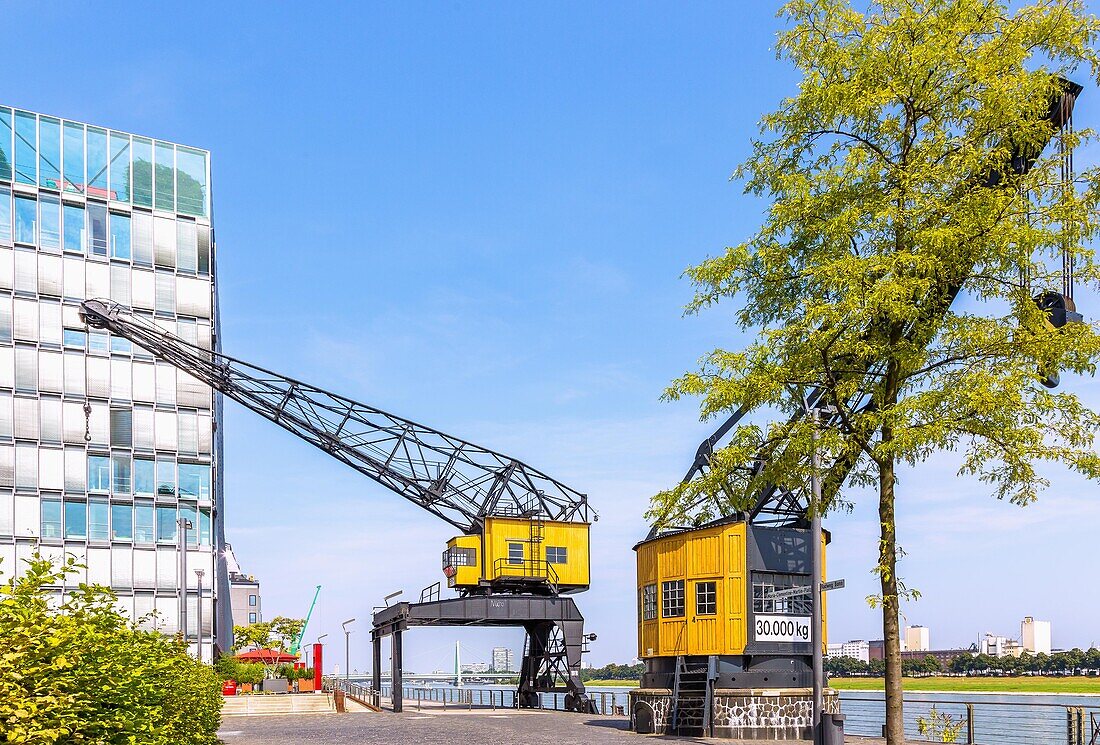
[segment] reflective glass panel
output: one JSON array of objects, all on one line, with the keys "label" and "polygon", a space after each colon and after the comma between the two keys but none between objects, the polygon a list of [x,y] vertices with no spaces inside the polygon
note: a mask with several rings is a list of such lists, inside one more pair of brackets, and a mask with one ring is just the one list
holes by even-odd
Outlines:
[{"label": "reflective glass panel", "polygon": [[87,504],[80,502],[65,502],[65,538],[85,538],[87,535]]},{"label": "reflective glass panel", "polygon": [[206,167],[206,156],[204,152],[184,147],[177,147],[177,208],[179,212],[191,215],[206,216],[206,196],[207,190]]},{"label": "reflective glass panel", "polygon": [[133,538],[133,509],[131,505],[127,504],[113,504],[111,507],[111,531],[113,540],[129,540]]},{"label": "reflective glass panel", "polygon": [[89,503],[88,522],[89,520],[89,540],[98,541],[106,541],[110,539],[108,518],[109,512],[108,503],[103,501],[94,500]]},{"label": "reflective glass panel", "polygon": [[152,207],[153,203],[153,193],[152,144],[150,140],[138,137],[134,137],[132,141],[132,177],[133,203],[137,205]]},{"label": "reflective glass panel", "polygon": [[10,108],[0,107],[0,180],[8,181],[12,180],[12,112]]},{"label": "reflective glass panel", "polygon": [[155,467],[154,460],[135,458],[133,465],[133,472],[134,492],[137,494],[153,494],[155,483]]},{"label": "reflective glass panel", "polygon": [[112,491],[116,494],[128,495],[131,493],[132,485],[131,463],[129,455],[113,455],[111,459],[112,475]]},{"label": "reflective glass panel", "polygon": [[39,200],[39,247],[45,251],[53,253],[61,252],[61,205],[58,197],[42,193]]},{"label": "reflective glass panel", "polygon": [[174,188],[175,180],[174,147],[170,144],[158,141],[155,148],[155,207],[162,210],[175,211],[175,192]]},{"label": "reflective glass panel", "polygon": [[162,459],[157,459],[156,464],[157,493],[161,495],[172,495],[176,493],[176,469],[175,464],[172,460]]},{"label": "reflective glass panel", "polygon": [[36,241],[37,213],[37,204],[35,199],[21,196],[16,196],[15,201],[15,241],[34,245]]},{"label": "reflective glass panel", "polygon": [[15,177],[16,181],[33,185],[37,183],[37,148],[36,143],[37,137],[35,115],[30,113],[17,111],[15,127]]},{"label": "reflective glass panel", "polygon": [[42,116],[39,120],[39,185],[46,188],[61,189],[61,128],[59,119]]},{"label": "reflective glass panel", "polygon": [[107,256],[108,252],[107,223],[107,210],[105,205],[89,202],[87,208],[90,255]]},{"label": "reflective glass panel", "polygon": [[67,348],[85,349],[87,340],[85,331],[70,329],[64,329],[63,336],[63,345]]},{"label": "reflective glass panel", "polygon": [[211,467],[207,465],[180,463],[179,468],[179,493],[181,497],[190,497],[204,500],[210,498]]},{"label": "reflective glass panel", "polygon": [[87,195],[103,198],[108,198],[108,166],[107,135],[106,131],[98,128],[87,127]]},{"label": "reflective glass panel", "polygon": [[11,189],[8,187],[0,187],[0,244],[10,245],[12,240],[12,212]]},{"label": "reflective glass panel", "polygon": [[156,536],[158,542],[174,542],[176,539],[176,508],[171,506],[156,506]]},{"label": "reflective glass panel", "polygon": [[110,183],[111,199],[128,202],[130,198],[130,138],[127,134],[111,131],[110,136],[110,149],[111,155],[110,170]]},{"label": "reflective glass panel", "polygon": [[85,183],[84,130],[84,125],[65,121],[64,128],[64,190],[80,193],[84,193]]},{"label": "reflective glass panel", "polygon": [[200,510],[199,525],[199,541],[201,546],[209,546],[211,538],[211,517],[209,508],[203,508]]},{"label": "reflective glass panel", "polygon": [[187,541],[188,545],[195,546],[199,545],[199,527],[197,513],[197,507],[193,504],[182,503],[179,508],[179,517],[190,521],[191,528],[187,529]]},{"label": "reflective glass panel", "polygon": [[110,254],[113,258],[130,259],[131,255],[131,219],[129,215],[110,213]]},{"label": "reflective glass panel", "polygon": [[83,254],[85,249],[86,221],[84,207],[77,205],[65,204],[63,208],[64,238],[64,251]]},{"label": "reflective glass panel", "polygon": [[134,507],[135,518],[134,537],[135,542],[150,543],[154,542],[154,509],[152,503],[147,503],[137,502]]},{"label": "reflective glass panel", "polygon": [[41,538],[62,538],[62,503],[58,500],[43,500],[41,503]]},{"label": "reflective glass panel", "polygon": [[88,467],[88,476],[87,487],[89,491],[110,491],[110,460],[107,456],[93,455],[89,455],[87,459]]}]

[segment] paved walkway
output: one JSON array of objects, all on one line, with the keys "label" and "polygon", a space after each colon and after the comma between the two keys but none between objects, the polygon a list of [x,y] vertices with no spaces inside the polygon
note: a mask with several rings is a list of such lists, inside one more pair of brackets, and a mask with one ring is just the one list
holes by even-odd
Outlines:
[{"label": "paved walkway", "polygon": [[[627,730],[627,720],[620,717],[604,717],[556,712],[475,709],[471,711],[450,709],[446,712],[434,708],[430,711],[394,713],[305,714],[296,716],[242,716],[226,718],[219,733],[222,742],[229,745],[387,745],[411,743],[418,745],[469,745],[487,743],[491,745],[640,745],[656,740],[683,743],[718,743],[738,745],[732,741],[697,738],[635,735]],[[873,745],[883,741],[849,736],[846,740],[853,745]],[[807,745],[803,743],[772,743],[768,745]]]}]

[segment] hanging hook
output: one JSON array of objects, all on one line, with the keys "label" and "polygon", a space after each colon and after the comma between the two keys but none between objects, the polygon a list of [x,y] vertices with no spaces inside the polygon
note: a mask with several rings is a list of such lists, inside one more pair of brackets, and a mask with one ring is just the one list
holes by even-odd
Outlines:
[{"label": "hanging hook", "polygon": [[90,431],[90,417],[92,409],[90,403],[86,402],[83,408],[86,419],[86,430],[84,436],[84,440],[90,443],[92,439]]}]

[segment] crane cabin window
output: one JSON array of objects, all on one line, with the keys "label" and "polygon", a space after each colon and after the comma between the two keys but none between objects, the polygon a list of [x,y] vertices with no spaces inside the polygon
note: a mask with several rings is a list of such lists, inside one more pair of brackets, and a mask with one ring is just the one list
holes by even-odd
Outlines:
[{"label": "crane cabin window", "polygon": [[456,547],[448,549],[443,556],[443,563],[444,567],[476,566],[476,550],[472,548],[460,548]]},{"label": "crane cabin window", "polygon": [[675,580],[662,582],[662,618],[676,618],[685,616],[685,593],[684,580]]},{"label": "crane cabin window", "polygon": [[524,558],[523,543],[511,542],[508,545],[508,564],[523,564]]},{"label": "crane cabin window", "polygon": [[695,582],[696,596],[696,607],[695,611],[696,615],[715,615],[717,612],[717,586],[715,581]]},{"label": "crane cabin window", "polygon": [[646,621],[657,619],[657,588],[656,584],[649,584],[642,587],[642,599],[641,603],[642,613],[642,619]]},{"label": "crane cabin window", "polygon": [[548,563],[553,564],[567,564],[567,547],[556,547],[548,546],[546,549],[546,558]]}]

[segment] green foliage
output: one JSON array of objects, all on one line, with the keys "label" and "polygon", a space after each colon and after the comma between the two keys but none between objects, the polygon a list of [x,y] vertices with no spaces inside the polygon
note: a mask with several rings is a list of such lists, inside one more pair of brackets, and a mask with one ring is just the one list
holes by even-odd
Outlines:
[{"label": "green foliage", "polygon": [[215,670],[222,680],[233,680],[240,684],[258,684],[265,678],[265,666],[261,663],[252,663],[242,662],[230,655],[223,655],[215,664]]},{"label": "green foliage", "polygon": [[[1040,367],[1093,374],[1100,351],[1096,325],[1074,323],[1053,334],[1032,298],[1041,290],[1060,290],[1061,250],[1073,253],[1078,281],[1095,287],[1100,276],[1089,241],[1097,233],[1100,175],[1094,167],[1080,173],[1074,189],[1063,181],[1051,146],[1026,176],[1005,174],[995,189],[982,184],[981,175],[1003,171],[1012,145],[1038,147],[1053,134],[1042,114],[1060,87],[1056,75],[1096,77],[1100,60],[1094,48],[1100,24],[1078,0],[1044,0],[1013,10],[993,0],[881,0],[861,14],[843,0],[792,0],[781,11],[790,24],[779,36],[778,51],[802,73],[799,91],[764,119],[751,156],[735,173],[751,194],[768,200],[766,218],[755,236],[686,271],[697,287],[689,313],[723,302],[734,303],[737,325],[759,336],[742,351],[716,349],[666,391],[669,399],[700,395],[705,418],[736,409],[761,410],[785,423],[763,428],[750,423],[734,429],[730,446],[717,451],[708,477],[656,496],[649,517],[664,525],[697,522],[745,508],[757,484],[768,482],[800,492],[807,481],[811,431],[808,421],[786,419],[802,405],[790,388],[822,387],[841,420],[821,437],[827,455],[856,459],[855,483],[878,484],[878,467],[889,460],[915,464],[941,448],[963,452],[962,474],[978,476],[1000,498],[1027,505],[1046,484],[1035,464],[1056,461],[1091,478],[1100,477],[1100,458],[1091,446],[1100,418],[1073,394],[1042,388]],[[752,477],[737,469],[762,450],[772,456],[763,472]],[[1064,136],[1068,146],[1092,143],[1095,134],[1087,128]],[[838,506],[838,483],[826,481],[825,511]],[[964,288],[953,306],[949,288]]]},{"label": "green foliage", "polygon": [[935,705],[933,704],[927,717],[918,716],[917,721],[918,733],[925,738],[931,738],[936,741],[946,743],[957,742],[962,729],[965,724],[965,718],[957,719],[948,714],[938,711]]},{"label": "green foliage", "polygon": [[278,616],[271,621],[256,623],[243,626],[234,626],[234,652],[249,649],[265,649],[269,648],[287,651],[297,639],[305,624],[304,619],[296,619]]},{"label": "green foliage", "polygon": [[63,585],[65,578],[79,567],[71,557],[61,568],[38,556],[28,560],[26,571],[0,586],[0,730],[10,743],[147,743],[151,745],[215,745],[222,701],[215,671],[190,657],[182,641],[138,628],[117,610],[114,595],[106,588],[82,584],[61,603],[49,588]]},{"label": "green foliage", "polygon": [[582,668],[580,672],[581,681],[596,680],[639,680],[645,669],[644,664],[626,665],[612,663],[600,668]]}]

